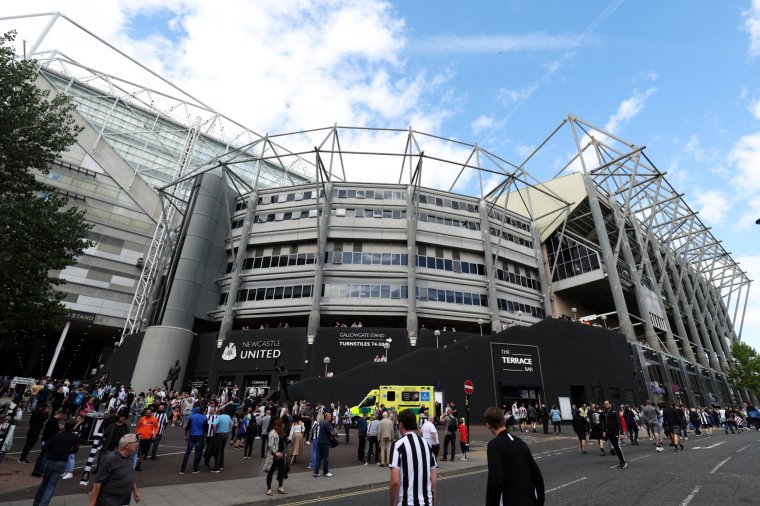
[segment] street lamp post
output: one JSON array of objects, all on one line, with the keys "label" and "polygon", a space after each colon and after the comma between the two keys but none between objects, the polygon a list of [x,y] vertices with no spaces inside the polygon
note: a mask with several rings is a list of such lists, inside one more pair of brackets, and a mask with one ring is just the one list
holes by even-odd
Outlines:
[{"label": "street lamp post", "polygon": [[388,355],[388,351],[390,347],[390,343],[387,342],[383,344],[383,348],[385,349],[385,361],[387,362]]},{"label": "street lamp post", "polygon": [[607,329],[607,322],[606,324],[607,317],[606,315],[602,315],[601,318],[603,322],[604,328]]},{"label": "street lamp post", "polygon": [[439,346],[439,337],[441,333],[440,330],[435,329],[434,334],[436,338],[436,347],[438,350]]},{"label": "street lamp post", "polygon": [[330,365],[331,360],[329,356],[325,356],[327,357],[324,357],[323,362],[325,365],[325,371],[324,376],[326,379],[327,375],[327,370],[329,363]]},{"label": "street lamp post", "polygon": [[573,314],[573,321],[576,322],[577,322],[577,308],[573,307],[572,306],[571,311]]},{"label": "street lamp post", "polygon": [[521,327],[522,323],[522,319],[523,315],[524,314],[522,310],[518,310],[517,313],[516,313],[519,319],[519,324]]},{"label": "street lamp post", "polygon": [[484,322],[483,319],[478,319],[478,322],[480,330],[480,334],[482,337],[482,326]]}]

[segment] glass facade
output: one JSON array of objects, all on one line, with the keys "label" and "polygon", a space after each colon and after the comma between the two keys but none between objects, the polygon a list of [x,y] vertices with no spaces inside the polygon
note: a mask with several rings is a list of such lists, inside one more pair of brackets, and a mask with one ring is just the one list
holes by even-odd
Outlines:
[{"label": "glass facade", "polygon": [[601,267],[601,261],[598,252],[591,248],[567,236],[562,236],[558,233],[551,236],[546,243],[547,253],[549,261],[549,268],[553,268],[556,261],[556,268],[553,275],[553,281],[557,281],[602,268]]}]

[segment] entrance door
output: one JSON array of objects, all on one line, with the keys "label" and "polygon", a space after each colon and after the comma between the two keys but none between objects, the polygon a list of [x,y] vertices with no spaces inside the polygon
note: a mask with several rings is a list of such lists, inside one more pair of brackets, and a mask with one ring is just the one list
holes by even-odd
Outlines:
[{"label": "entrance door", "polygon": [[506,406],[508,410],[511,409],[511,406],[516,403],[517,405],[524,404],[526,405],[531,404],[537,407],[541,404],[541,396],[540,389],[535,387],[522,387],[506,386],[502,385],[500,394],[501,403]]}]

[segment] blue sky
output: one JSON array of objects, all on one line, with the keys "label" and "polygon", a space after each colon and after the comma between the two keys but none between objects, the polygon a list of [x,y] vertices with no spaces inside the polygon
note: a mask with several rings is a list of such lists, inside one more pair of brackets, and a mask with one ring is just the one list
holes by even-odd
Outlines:
[{"label": "blue sky", "polygon": [[[280,132],[338,124],[366,126],[413,127],[474,143],[517,163],[570,112],[637,145],[646,145],[648,155],[727,248],[755,280],[760,280],[760,227],[753,222],[760,217],[760,0],[645,2],[627,0],[568,2],[490,1],[486,2],[342,0],[225,2],[195,0],[67,2],[65,13],[231,117],[259,132]],[[760,350],[760,289],[753,288],[744,327],[744,339]],[[93,56],[92,45],[61,36],[58,42],[76,46],[82,59],[99,69],[113,64],[107,57]],[[5,6],[3,10],[30,13],[64,8],[53,0],[36,0],[21,6]],[[530,168],[539,180],[554,176],[558,153],[551,153]]]}]

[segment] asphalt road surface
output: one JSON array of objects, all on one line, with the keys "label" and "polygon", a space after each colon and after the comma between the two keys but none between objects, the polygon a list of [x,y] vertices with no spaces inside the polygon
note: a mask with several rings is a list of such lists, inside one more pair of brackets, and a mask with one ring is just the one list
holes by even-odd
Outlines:
[{"label": "asphalt road surface", "polygon": [[[623,452],[630,465],[625,471],[616,467],[618,460],[613,456],[601,457],[597,448],[586,455],[580,454],[577,443],[569,438],[549,449],[541,450],[542,444],[530,444],[545,479],[546,504],[625,505],[669,504],[674,505],[760,504],[760,488],[758,468],[758,458],[760,454],[760,433],[752,431],[726,436],[722,431],[711,437],[691,437],[685,443],[687,451],[675,453],[671,448],[658,454],[645,437],[639,446],[623,446]],[[454,506],[484,504],[487,471],[476,472],[442,479],[439,483],[437,506]],[[382,490],[320,499],[333,506],[389,504],[387,488]],[[303,501],[297,504],[311,504],[311,501]]]},{"label": "asphalt road surface", "polygon": [[[746,431],[742,434],[726,435],[721,431],[710,437],[692,437],[685,442],[686,451],[677,453],[670,449],[658,454],[644,434],[640,446],[623,446],[624,454],[630,464],[626,470],[617,469],[617,457],[599,457],[598,448],[591,446],[588,455],[580,455],[577,439],[566,427],[563,435],[518,433],[529,445],[542,471],[545,483],[547,504],[637,504],[692,504],[760,504],[760,483],[757,464],[760,453],[760,431]],[[253,460],[242,460],[242,450],[226,449],[224,472],[214,474],[203,468],[200,474],[178,474],[185,447],[182,429],[169,427],[158,451],[159,460],[146,462],[138,478],[141,487],[192,482],[208,482],[211,487],[224,480],[261,476],[260,442],[255,446]],[[15,462],[25,439],[26,420],[19,425],[11,452],[0,466],[0,502],[33,498],[40,479],[30,477],[32,466]],[[476,471],[440,480],[437,505],[457,505],[484,504],[486,471]],[[388,504],[388,490],[383,489],[304,501],[292,498],[293,504],[368,505]],[[350,445],[342,444],[331,452],[331,469],[356,465],[357,433],[353,430]],[[78,484],[89,449],[85,447],[78,453],[75,479],[59,482],[56,495],[85,493],[87,488]],[[483,426],[472,426],[473,451],[482,452],[491,435]],[[294,472],[305,471],[304,457],[293,468]],[[33,463],[39,451],[39,443],[28,459]],[[440,465],[449,467],[456,466],[457,461]]]}]

